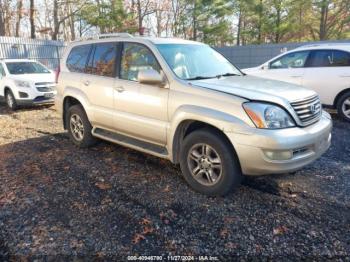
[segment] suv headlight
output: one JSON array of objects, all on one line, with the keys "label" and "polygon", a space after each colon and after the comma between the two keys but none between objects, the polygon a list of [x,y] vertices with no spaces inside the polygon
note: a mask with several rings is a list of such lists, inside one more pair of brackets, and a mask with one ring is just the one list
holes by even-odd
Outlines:
[{"label": "suv headlight", "polygon": [[270,129],[279,129],[283,128],[294,127],[295,123],[289,114],[285,110],[278,106],[266,103],[254,102],[248,102],[243,104],[243,107],[246,112],[257,128]]},{"label": "suv headlight", "polygon": [[16,86],[21,87],[29,88],[31,87],[30,82],[24,81],[16,80],[14,81],[16,85]]}]

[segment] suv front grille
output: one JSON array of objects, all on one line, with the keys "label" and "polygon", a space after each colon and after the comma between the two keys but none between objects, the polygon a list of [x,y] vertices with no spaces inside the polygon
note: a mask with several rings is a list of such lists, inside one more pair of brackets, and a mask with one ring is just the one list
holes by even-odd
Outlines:
[{"label": "suv front grille", "polygon": [[291,103],[291,105],[295,111],[300,121],[304,126],[309,125],[319,120],[320,116],[321,116],[322,108],[320,100],[318,96],[316,95],[303,100],[298,101]]},{"label": "suv front grille", "polygon": [[43,86],[41,87],[36,87],[36,89],[40,92],[51,92],[55,90],[51,87]]},{"label": "suv front grille", "polygon": [[54,91],[55,83],[53,82],[37,82],[36,84],[35,82],[36,89],[40,92],[50,92]]}]

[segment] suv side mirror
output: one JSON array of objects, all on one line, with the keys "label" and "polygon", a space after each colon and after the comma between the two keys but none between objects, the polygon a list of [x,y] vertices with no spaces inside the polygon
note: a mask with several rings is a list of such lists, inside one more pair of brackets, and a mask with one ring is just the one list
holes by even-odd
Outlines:
[{"label": "suv side mirror", "polygon": [[156,85],[164,85],[164,80],[161,74],[155,70],[153,69],[147,69],[139,71],[138,75],[138,79],[139,83],[145,84]]}]

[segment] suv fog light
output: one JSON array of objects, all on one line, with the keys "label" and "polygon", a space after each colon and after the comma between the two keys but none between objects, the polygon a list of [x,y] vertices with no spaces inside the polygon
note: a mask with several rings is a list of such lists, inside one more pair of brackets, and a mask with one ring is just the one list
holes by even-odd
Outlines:
[{"label": "suv fog light", "polygon": [[293,156],[293,152],[289,150],[287,151],[266,151],[264,152],[267,157],[272,160],[288,160],[292,158]]},{"label": "suv fog light", "polygon": [[28,94],[24,92],[19,92],[20,99],[21,98],[28,98]]}]

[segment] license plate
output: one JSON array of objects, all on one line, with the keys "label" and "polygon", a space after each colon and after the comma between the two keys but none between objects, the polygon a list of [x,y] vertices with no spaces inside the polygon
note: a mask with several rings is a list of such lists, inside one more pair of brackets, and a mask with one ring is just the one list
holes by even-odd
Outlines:
[{"label": "license plate", "polygon": [[52,93],[48,93],[44,94],[44,97],[47,98],[53,98],[54,96],[54,94]]}]

